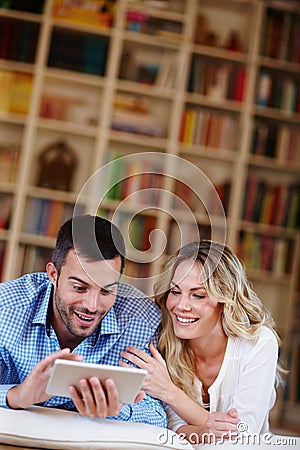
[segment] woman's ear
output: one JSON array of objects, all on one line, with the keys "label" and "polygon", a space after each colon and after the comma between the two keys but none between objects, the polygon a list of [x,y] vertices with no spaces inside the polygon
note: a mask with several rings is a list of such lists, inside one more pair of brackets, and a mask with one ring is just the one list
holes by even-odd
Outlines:
[{"label": "woman's ear", "polygon": [[57,281],[58,279],[58,275],[57,270],[53,262],[48,262],[46,266],[46,270],[49,278],[53,285],[56,286]]}]

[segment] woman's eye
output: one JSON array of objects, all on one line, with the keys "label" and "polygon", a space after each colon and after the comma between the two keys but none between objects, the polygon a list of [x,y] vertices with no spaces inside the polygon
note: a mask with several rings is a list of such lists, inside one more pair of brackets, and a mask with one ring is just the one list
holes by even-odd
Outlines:
[{"label": "woman's eye", "polygon": [[171,289],[170,292],[171,294],[176,295],[180,295],[180,291]]},{"label": "woman's eye", "polygon": [[206,296],[203,294],[193,294],[194,298],[199,299],[204,299]]}]

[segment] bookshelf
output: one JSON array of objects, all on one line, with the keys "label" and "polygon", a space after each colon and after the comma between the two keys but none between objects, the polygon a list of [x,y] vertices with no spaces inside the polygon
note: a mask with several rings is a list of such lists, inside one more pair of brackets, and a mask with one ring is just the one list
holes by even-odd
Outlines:
[{"label": "bookshelf", "polygon": [[[191,176],[188,164],[205,175],[215,187],[226,213],[226,241],[244,260],[252,283],[266,305],[272,310],[283,338],[283,351],[288,359],[293,345],[290,332],[295,300],[300,287],[296,285],[299,263],[300,86],[300,10],[295,1],[235,0],[160,0],[128,0],[93,2],[98,8],[72,7],[62,0],[28,1],[0,0],[0,165],[2,176],[0,184],[0,267],[2,280],[10,279],[28,271],[41,270],[52,251],[56,228],[71,212],[85,183],[107,163],[114,161],[113,169],[102,178],[109,188],[99,206],[100,213],[114,220],[126,235],[128,251],[127,276],[136,278],[137,286],[151,293],[153,277],[159,274],[163,260],[185,240],[211,237],[212,229],[205,205],[212,214],[218,236],[223,237],[220,205],[205,192],[206,206],[190,188]],[[39,178],[43,151],[62,144],[71,150],[75,161],[69,188],[60,188],[56,183],[40,185]],[[79,211],[95,212],[99,194],[96,190],[80,198]],[[162,158],[161,154],[178,159],[179,164],[174,173],[168,158]]]}]

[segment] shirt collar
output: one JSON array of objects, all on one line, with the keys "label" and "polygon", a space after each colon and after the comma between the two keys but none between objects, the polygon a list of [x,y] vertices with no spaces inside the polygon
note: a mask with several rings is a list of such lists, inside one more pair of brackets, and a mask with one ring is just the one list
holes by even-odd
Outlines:
[{"label": "shirt collar", "polygon": [[118,323],[114,309],[114,307],[112,307],[102,320],[100,326],[100,331],[99,335],[103,335],[119,333],[119,327]]},{"label": "shirt collar", "polygon": [[49,279],[48,287],[47,285],[46,291],[40,293],[40,298],[37,302],[36,307],[34,314],[32,323],[37,324],[41,324],[46,325],[48,308],[49,302],[51,298],[52,286],[52,284]]}]

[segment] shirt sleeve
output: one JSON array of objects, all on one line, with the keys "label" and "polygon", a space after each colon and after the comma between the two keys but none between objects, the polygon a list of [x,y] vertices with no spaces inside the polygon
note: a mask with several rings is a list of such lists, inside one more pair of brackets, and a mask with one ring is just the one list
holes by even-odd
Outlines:
[{"label": "shirt sleeve", "polygon": [[187,425],[187,421],[186,423],[169,405],[165,404],[164,403],[164,408],[167,415],[168,423],[168,428],[173,431],[176,432],[178,429],[179,428],[184,425]]},{"label": "shirt sleeve", "polygon": [[278,347],[276,339],[274,335],[269,329],[260,337],[257,343],[249,354],[245,356],[245,361],[240,376],[240,382],[233,396],[233,401],[231,407],[237,408],[239,417],[244,424],[242,430],[251,433],[259,433],[263,432],[264,424],[268,418],[269,412],[275,401],[275,383],[276,369],[278,357]]},{"label": "shirt sleeve", "polygon": [[0,385],[0,407],[3,408],[9,408],[9,406],[6,399],[7,397],[7,393],[11,388],[15,386],[16,385]]},{"label": "shirt sleeve", "polygon": [[140,422],[164,428],[167,426],[167,417],[162,404],[159,400],[153,398],[148,395],[146,395],[144,399],[140,402],[135,404],[130,404],[124,405],[120,412],[117,416],[113,416],[107,417],[110,419],[136,422]]},{"label": "shirt sleeve", "polygon": [[7,382],[7,368],[2,358],[1,353],[0,352],[0,407],[5,408],[9,408],[8,404],[6,399],[8,390],[9,390],[17,384],[15,379],[9,379],[9,382]]}]

